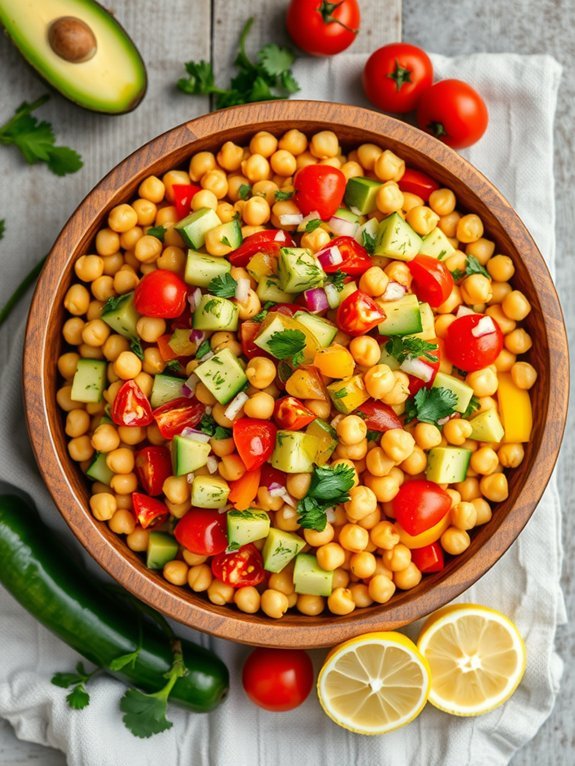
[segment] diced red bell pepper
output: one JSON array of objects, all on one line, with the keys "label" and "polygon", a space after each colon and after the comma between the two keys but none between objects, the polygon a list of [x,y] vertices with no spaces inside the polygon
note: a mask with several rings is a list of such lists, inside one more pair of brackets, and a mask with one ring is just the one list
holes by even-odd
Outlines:
[{"label": "diced red bell pepper", "polygon": [[164,503],[142,493],[132,492],[132,501],[133,511],[139,523],[144,529],[162,522],[168,517],[169,513],[168,509]]},{"label": "diced red bell pepper", "polygon": [[427,202],[431,193],[440,188],[438,183],[428,175],[420,171],[411,168],[407,168],[403,176],[398,183],[399,187],[402,192],[406,192],[414,194],[420,197]]},{"label": "diced red bell pepper", "polygon": [[164,446],[149,445],[138,450],[135,454],[135,467],[138,478],[146,493],[151,496],[157,496],[162,494],[164,481],[172,474],[172,465],[170,452],[168,448]]},{"label": "diced red bell pepper", "polygon": [[114,423],[119,426],[149,426],[153,421],[152,409],[147,397],[133,380],[128,380],[122,384],[115,398],[111,411],[111,417]]},{"label": "diced red bell pepper", "polygon": [[153,418],[156,422],[159,430],[162,436],[167,439],[171,439],[176,435],[180,434],[185,428],[194,428],[200,421],[205,411],[205,406],[194,398],[181,397],[168,402],[153,411]]},{"label": "diced red bell pepper", "polygon": [[292,237],[286,232],[282,230],[265,230],[263,231],[254,233],[246,238],[239,247],[228,256],[230,263],[234,266],[243,267],[247,266],[252,256],[259,252],[270,255],[277,254],[282,247],[294,247],[295,243]]},{"label": "diced red bell pepper", "polygon": [[367,250],[352,237],[348,236],[340,236],[332,240],[329,244],[330,249],[337,246],[344,260],[338,264],[324,266],[323,268],[326,273],[334,273],[340,270],[345,274],[349,276],[359,276],[373,266],[372,260]]},{"label": "diced red bell pepper", "polygon": [[371,399],[358,407],[356,411],[365,421],[368,429],[384,432],[390,430],[403,427],[402,422],[390,406],[382,402]]},{"label": "diced red bell pepper", "polygon": [[315,413],[306,406],[298,399],[292,396],[286,396],[277,400],[274,410],[273,417],[279,428],[290,430],[300,430],[311,423],[316,417]]},{"label": "diced red bell pepper", "polygon": [[276,426],[270,422],[253,418],[241,418],[233,423],[233,438],[239,455],[248,471],[252,471],[263,465],[271,455],[275,446]]},{"label": "diced red bell pepper", "polygon": [[432,573],[441,571],[444,567],[444,555],[441,546],[437,541],[424,547],[411,550],[411,559],[420,571],[424,573]]},{"label": "diced red bell pepper", "polygon": [[176,209],[176,214],[179,221],[190,214],[192,198],[198,192],[202,190],[202,187],[194,184],[173,184],[172,189],[174,200],[174,205]]}]

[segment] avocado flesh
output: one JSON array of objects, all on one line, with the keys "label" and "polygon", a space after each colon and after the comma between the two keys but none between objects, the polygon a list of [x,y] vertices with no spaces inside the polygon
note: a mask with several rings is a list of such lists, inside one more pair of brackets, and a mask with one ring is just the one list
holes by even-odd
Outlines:
[{"label": "avocado flesh", "polygon": [[[19,51],[46,81],[68,99],[80,106],[93,111],[116,114],[124,113],[136,107],[145,94],[147,81],[145,65],[136,47],[120,24],[103,8],[93,0],[44,0],[40,3],[35,0],[0,0],[0,22]],[[96,52],[90,59],[82,62],[72,63],[58,56],[52,49],[48,40],[48,30],[53,21],[63,17],[73,17],[81,20],[90,28],[97,41]]]}]

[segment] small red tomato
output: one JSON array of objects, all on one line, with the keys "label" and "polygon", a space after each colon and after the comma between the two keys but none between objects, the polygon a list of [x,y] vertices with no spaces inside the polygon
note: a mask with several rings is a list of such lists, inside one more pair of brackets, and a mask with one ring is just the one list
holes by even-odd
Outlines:
[{"label": "small red tomato", "polygon": [[386,316],[382,308],[368,295],[358,290],[352,293],[346,298],[342,302],[338,308],[336,318],[336,323],[339,329],[343,332],[353,336],[362,335],[368,332],[384,320]]},{"label": "small red tomato", "polygon": [[133,511],[141,527],[145,529],[161,522],[168,518],[169,512],[165,504],[155,498],[150,497],[142,493],[132,492],[132,503]]},{"label": "small red tomato", "polygon": [[158,269],[145,275],[136,287],[134,295],[134,306],[137,312],[145,316],[164,318],[176,318],[180,316],[186,307],[188,290],[187,286],[178,275],[171,271],[163,269]]},{"label": "small red tomato", "polygon": [[451,498],[447,492],[434,482],[423,480],[411,480],[402,484],[398,493],[391,502],[394,515],[401,527],[410,535],[416,536],[437,524],[449,511],[451,507]]},{"label": "small red tomato", "polygon": [[315,164],[306,166],[298,170],[294,178],[294,187],[295,191],[294,200],[301,212],[305,216],[313,212],[317,212],[322,220],[327,220],[332,217],[341,204],[345,193],[346,179],[344,175],[339,169],[326,165]]},{"label": "small red tomato", "polygon": [[162,494],[164,481],[172,474],[172,465],[170,452],[168,448],[164,446],[158,446],[150,445],[138,450],[135,454],[135,469],[139,480],[148,495],[155,496]]},{"label": "small red tomato", "polygon": [[268,421],[252,418],[241,418],[232,424],[233,438],[239,455],[248,471],[252,471],[260,467],[269,459],[275,446],[276,426]]},{"label": "small red tomato", "polygon": [[424,573],[432,573],[440,571],[444,568],[444,557],[442,547],[437,541],[431,544],[421,548],[411,550],[411,560],[420,571]]},{"label": "small red tomato", "polygon": [[407,264],[413,279],[412,289],[420,301],[429,303],[434,308],[440,306],[450,295],[454,285],[453,277],[443,262],[433,257],[425,255],[418,255]]},{"label": "small red tomato", "polygon": [[354,41],[359,30],[360,20],[360,10],[357,0],[341,0],[337,2],[328,2],[324,0],[292,0],[288,9],[287,20],[287,31],[296,45],[308,54],[318,56],[330,56],[338,53],[348,48]]},{"label": "small red tomato", "polygon": [[396,113],[406,113],[415,109],[423,93],[433,84],[433,66],[427,54],[419,47],[406,43],[392,43],[378,49],[368,59],[363,72],[363,86],[368,99],[376,106],[384,111]]},{"label": "small red tomato", "polygon": [[184,397],[172,400],[157,408],[153,412],[153,417],[162,436],[167,439],[171,439],[182,432],[186,428],[194,428],[200,421],[205,411],[205,406],[194,398],[187,398]]},{"label": "small red tomato", "polygon": [[111,418],[116,425],[123,426],[148,426],[153,422],[153,418],[151,406],[147,398],[138,386],[132,379],[124,382],[118,391],[111,410]]},{"label": "small red tomato", "polygon": [[263,253],[267,255],[276,255],[282,247],[291,247],[295,246],[295,242],[288,232],[281,230],[265,230],[253,234],[245,238],[240,246],[228,256],[230,263],[234,266],[242,267],[247,266],[251,257],[257,253]]},{"label": "small red tomato", "polygon": [[273,417],[279,428],[290,430],[300,430],[316,419],[316,415],[298,399],[292,396],[285,396],[276,401]]},{"label": "small red tomato", "polygon": [[488,111],[484,101],[474,88],[464,82],[454,79],[441,80],[427,90],[422,96],[417,113],[417,122],[419,127],[453,148],[460,149],[470,146],[478,141],[486,131],[488,123]]},{"label": "small red tomato", "polygon": [[314,670],[309,656],[305,651],[281,649],[257,648],[248,657],[244,666],[242,677],[243,687],[249,698],[257,705],[267,710],[278,712],[294,709],[303,703],[311,691],[314,680]]},{"label": "small red tomato", "polygon": [[175,527],[174,532],[175,537],[179,544],[194,554],[202,556],[218,555],[226,549],[227,545],[226,515],[215,510],[192,508],[180,520]]},{"label": "small red tomato", "polygon": [[325,273],[334,273],[340,270],[347,276],[359,276],[373,266],[373,262],[367,250],[350,236],[340,236],[331,240],[328,246],[330,248],[338,247],[343,259],[342,263],[323,266]]},{"label": "small red tomato", "polygon": [[203,189],[202,187],[194,184],[172,184],[172,192],[174,200],[174,205],[176,209],[176,215],[179,221],[190,213],[192,199],[195,194]]},{"label": "small red tomato", "polygon": [[406,192],[414,194],[420,197],[427,203],[432,192],[440,188],[436,181],[426,174],[408,167],[402,177],[398,182],[399,187],[402,192]]},{"label": "small red tomato", "polygon": [[[491,317],[480,314],[469,314],[458,318],[449,325],[445,339],[445,352],[449,360],[457,367],[467,372],[475,371],[493,364],[503,348],[504,341],[503,334],[497,323]],[[479,325],[483,321],[483,328]]]},{"label": "small red tomato", "polygon": [[220,554],[211,560],[211,566],[212,572],[215,578],[235,588],[250,586],[256,586],[263,582],[265,575],[263,565],[262,555],[252,542],[241,547],[237,551]]},{"label": "small red tomato", "polygon": [[357,413],[364,418],[368,429],[384,432],[390,430],[403,427],[402,422],[390,406],[375,400],[371,399],[366,402],[357,408]]}]

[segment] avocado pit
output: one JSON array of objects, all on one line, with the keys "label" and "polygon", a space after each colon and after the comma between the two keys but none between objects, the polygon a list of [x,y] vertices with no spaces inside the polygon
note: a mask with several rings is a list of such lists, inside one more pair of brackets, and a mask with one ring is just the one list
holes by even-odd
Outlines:
[{"label": "avocado pit", "polygon": [[63,16],[53,21],[48,30],[48,40],[51,48],[59,57],[70,63],[81,63],[89,60],[95,55],[97,48],[96,38],[92,30],[85,22],[78,18],[70,16]]}]

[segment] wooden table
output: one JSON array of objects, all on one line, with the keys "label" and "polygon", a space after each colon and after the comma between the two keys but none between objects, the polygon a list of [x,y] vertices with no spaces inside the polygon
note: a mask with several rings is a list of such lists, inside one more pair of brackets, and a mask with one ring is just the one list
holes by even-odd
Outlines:
[{"label": "wooden table", "polygon": [[[145,102],[132,114],[117,119],[85,113],[55,97],[42,113],[55,124],[60,142],[75,146],[85,158],[85,168],[77,175],[55,180],[41,167],[25,169],[15,152],[1,151],[0,172],[11,181],[0,189],[0,218],[3,204],[15,192],[24,202],[18,220],[9,220],[1,252],[18,253],[7,263],[3,257],[0,302],[7,298],[13,286],[47,249],[75,205],[102,175],[131,150],[168,127],[205,112],[209,107],[207,98],[186,98],[175,93],[172,85],[182,73],[182,61],[202,58],[213,61],[217,77],[224,82],[242,24],[251,14],[257,18],[248,44],[251,50],[268,41],[286,42],[283,19],[288,0],[173,0],[169,2],[116,0],[114,8],[140,48],[148,64],[150,87]],[[446,0],[432,4],[424,0],[403,1],[403,38],[436,52],[453,55],[482,51],[511,51],[519,53],[552,53],[564,65],[566,73],[560,96],[556,130],[557,230],[557,280],[570,333],[575,330],[575,270],[569,268],[569,254],[575,226],[575,200],[572,194],[575,110],[575,81],[570,70],[575,64],[572,30],[575,26],[575,5],[572,0],[516,0],[511,3],[483,0],[479,14],[476,0]],[[559,630],[558,647],[567,665],[556,709],[531,743],[512,760],[514,765],[567,766],[575,762],[572,715],[575,702],[575,677],[569,665],[575,649],[574,629],[570,626]],[[575,463],[575,424],[572,413],[559,467],[559,480],[564,506],[565,569],[563,583],[569,612],[575,604],[574,555],[575,473],[567,468]],[[3,120],[23,99],[34,100],[45,88],[25,66],[6,40],[0,38],[0,116]],[[360,0],[363,16],[363,29],[352,50],[366,53],[401,35],[401,0]],[[24,765],[61,766],[66,762],[61,753],[17,740],[8,723],[0,721],[0,766]],[[7,350],[5,341],[0,348],[0,359]]]}]

